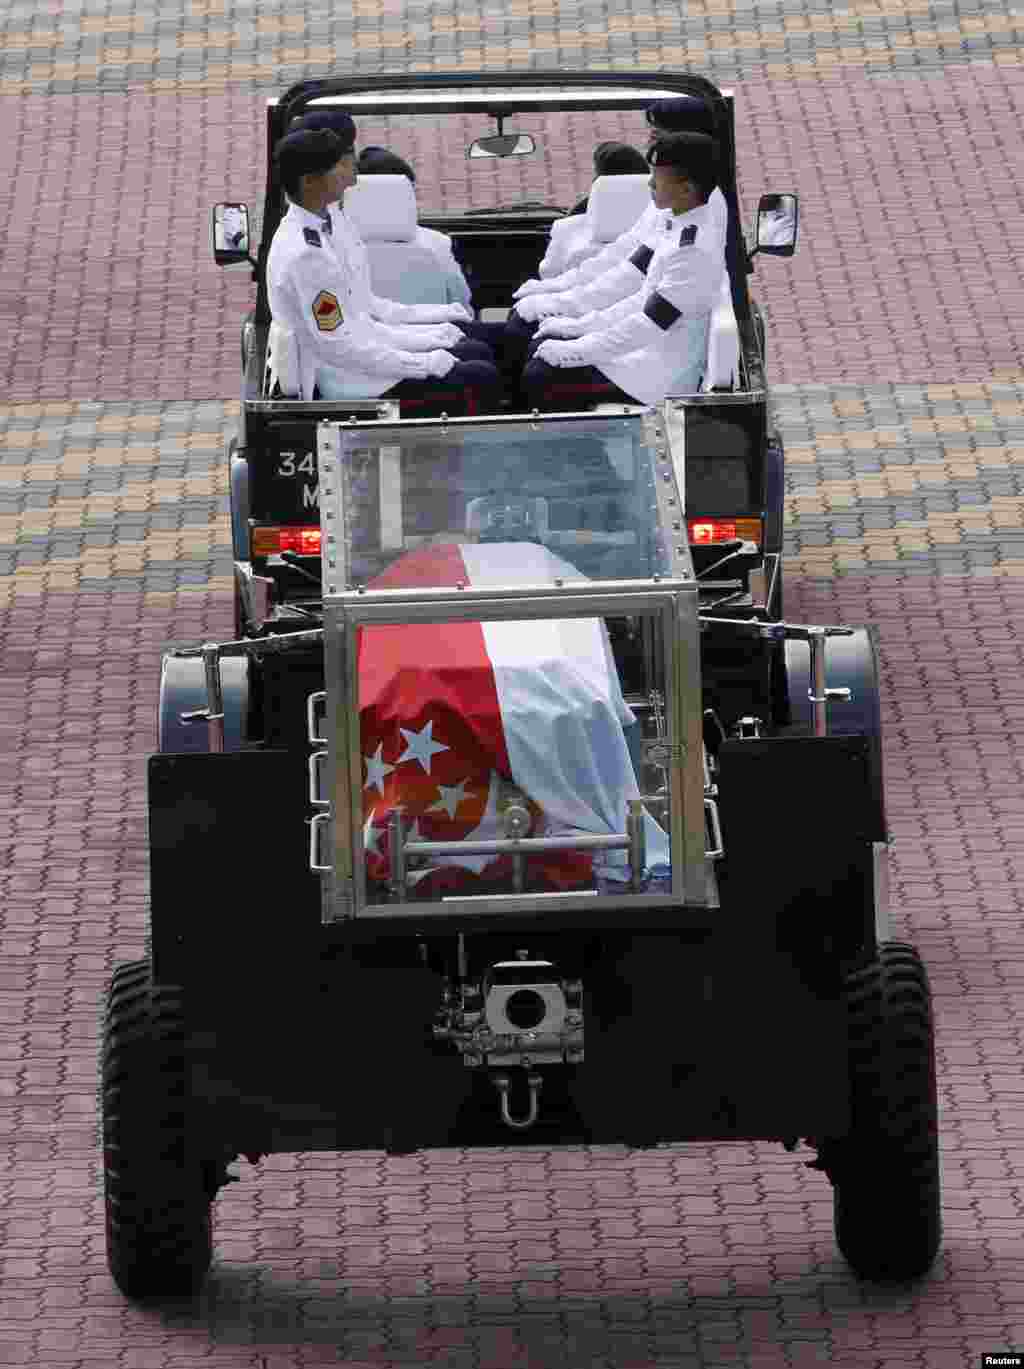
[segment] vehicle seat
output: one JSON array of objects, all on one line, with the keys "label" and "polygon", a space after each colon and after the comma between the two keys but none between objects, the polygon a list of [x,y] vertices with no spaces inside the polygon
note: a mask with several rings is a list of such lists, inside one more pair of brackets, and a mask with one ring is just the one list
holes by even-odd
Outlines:
[{"label": "vehicle seat", "polygon": [[579,243],[574,245],[574,254],[565,269],[573,267],[597,253],[632,227],[651,203],[649,178],[645,175],[598,176],[593,182],[589,194],[587,211],[584,217],[586,230]]},{"label": "vehicle seat", "polygon": [[294,398],[300,397],[301,391],[299,356],[294,334],[273,319],[269,327],[266,356],[262,388],[263,399]]},{"label": "vehicle seat", "polygon": [[540,273],[542,277],[562,274],[595,255],[634,224],[650,203],[649,179],[642,175],[598,176],[591,185],[586,213],[555,220],[551,227],[551,246],[547,257],[553,259],[553,265]]},{"label": "vehicle seat", "polygon": [[404,175],[372,175],[359,178],[355,186],[345,192],[344,209],[361,235],[367,250],[372,288],[376,295],[405,304],[443,304],[447,302],[446,285],[435,255],[417,241],[417,208],[414,187]]},{"label": "vehicle seat", "polygon": [[718,388],[730,389],[739,384],[739,361],[740,351],[738,329],[733,303],[728,270],[724,270],[719,299],[712,311],[708,331],[708,349],[703,388],[707,391]]}]

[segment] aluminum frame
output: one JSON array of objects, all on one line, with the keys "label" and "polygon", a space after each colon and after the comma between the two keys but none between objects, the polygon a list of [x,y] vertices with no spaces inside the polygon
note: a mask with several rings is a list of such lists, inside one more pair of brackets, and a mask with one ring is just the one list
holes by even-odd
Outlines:
[{"label": "aluminum frame", "polygon": [[[641,422],[655,458],[656,513],[673,560],[671,576],[617,582],[573,581],[561,585],[369,591],[348,586],[346,511],[341,467],[345,435],[358,434],[361,446],[372,433],[384,450],[412,428],[439,429],[438,421],[321,423],[318,428],[322,539],[328,792],[333,797],[320,860],[331,870],[323,879],[323,921],[472,916],[564,910],[717,907],[717,892],[706,861],[702,750],[702,713],[697,585],[679,512],[680,500],[663,425],[650,410],[628,414],[578,415],[589,422]],[[660,623],[659,641],[666,698],[666,720],[673,758],[667,768],[672,874],[671,893],[606,895],[599,892],[449,896],[440,901],[370,902],[363,845],[362,760],[358,702],[357,633],[362,626],[416,622],[495,621],[607,616],[639,617]],[[565,414],[533,417],[533,426],[563,424]],[[455,422],[481,427],[494,420],[474,419]]]}]

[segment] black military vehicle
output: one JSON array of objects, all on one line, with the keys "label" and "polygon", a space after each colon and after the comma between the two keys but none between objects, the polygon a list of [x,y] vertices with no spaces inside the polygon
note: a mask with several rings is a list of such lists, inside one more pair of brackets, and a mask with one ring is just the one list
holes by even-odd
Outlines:
[{"label": "black military vehicle", "polygon": [[[150,760],[151,951],[116,971],[107,1004],[102,1083],[109,1262],[118,1285],[131,1297],[184,1293],[200,1283],[212,1259],[211,1206],[233,1159],[283,1151],[483,1145],[768,1140],[811,1146],[834,1188],[836,1241],[863,1278],[908,1279],[929,1268],[941,1238],[934,1054],[928,980],[914,949],[887,941],[884,816],[876,655],[867,629],[786,623],[780,607],[782,452],[766,404],[762,335],[746,284],[751,262],[740,228],[733,149],[733,99],[696,76],[531,73],[518,77],[416,76],[304,82],[268,109],[268,146],[310,105],[331,101],[402,129],[451,117],[506,139],[478,138],[484,149],[555,148],[560,119],[643,136],[642,110],[657,95],[689,94],[712,108],[724,149],[736,359],[730,384],[668,399],[661,409],[608,407],[577,413],[410,420],[379,400],[337,405],[262,397],[268,316],[262,273],[283,200],[270,170],[256,270],[259,298],[243,332],[244,422],[230,453],[238,640],[168,653],[163,662],[159,753]],[[484,309],[508,307],[513,286],[536,270],[555,211],[548,206],[497,207],[428,219],[455,237]],[[248,259],[248,212],[234,204],[215,211],[220,259]],[[492,160],[494,198],[506,193]]]}]

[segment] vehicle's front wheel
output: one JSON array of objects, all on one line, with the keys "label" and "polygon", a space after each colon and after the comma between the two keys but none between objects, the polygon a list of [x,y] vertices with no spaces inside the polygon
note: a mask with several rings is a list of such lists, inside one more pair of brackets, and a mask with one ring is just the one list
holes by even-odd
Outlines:
[{"label": "vehicle's front wheel", "polygon": [[118,966],[108,996],[102,1054],[102,1101],[107,1253],[110,1270],[121,1291],[132,1298],[190,1295],[201,1285],[212,1258],[211,1201],[217,1187],[212,1168],[203,1164],[196,1136],[190,1134],[182,990],[153,983],[148,960]]},{"label": "vehicle's front wheel", "polygon": [[879,1281],[904,1281],[924,1275],[934,1261],[941,1239],[940,1175],[933,1023],[927,974],[914,947],[890,942],[880,948],[879,959],[847,980],[852,1122],[850,1136],[822,1154],[833,1175],[835,1234],[841,1252],[859,1277]]}]

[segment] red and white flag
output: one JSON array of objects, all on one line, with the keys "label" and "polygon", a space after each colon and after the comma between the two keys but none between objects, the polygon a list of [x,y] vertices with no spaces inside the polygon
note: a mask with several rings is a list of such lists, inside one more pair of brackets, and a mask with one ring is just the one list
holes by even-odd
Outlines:
[{"label": "red and white flag", "polygon": [[[502,835],[499,810],[511,789],[524,796],[534,820],[531,836],[625,832],[626,800],[639,794],[624,730],[634,720],[622,694],[605,627],[601,619],[571,619],[372,626],[361,629],[358,658],[365,848],[370,879],[387,879],[387,820],[396,805],[402,805],[409,840],[491,839]],[[404,555],[372,582],[372,588],[539,585],[584,578],[572,565],[534,543],[458,544],[432,545]],[[436,894],[507,886],[509,857],[470,856],[432,859],[429,871],[415,873]],[[602,853],[594,862],[586,853],[567,851],[529,861],[528,887],[569,888],[589,885],[595,863],[608,878],[626,877],[625,853]],[[648,860],[668,859],[663,832],[649,821],[656,846]]]}]

